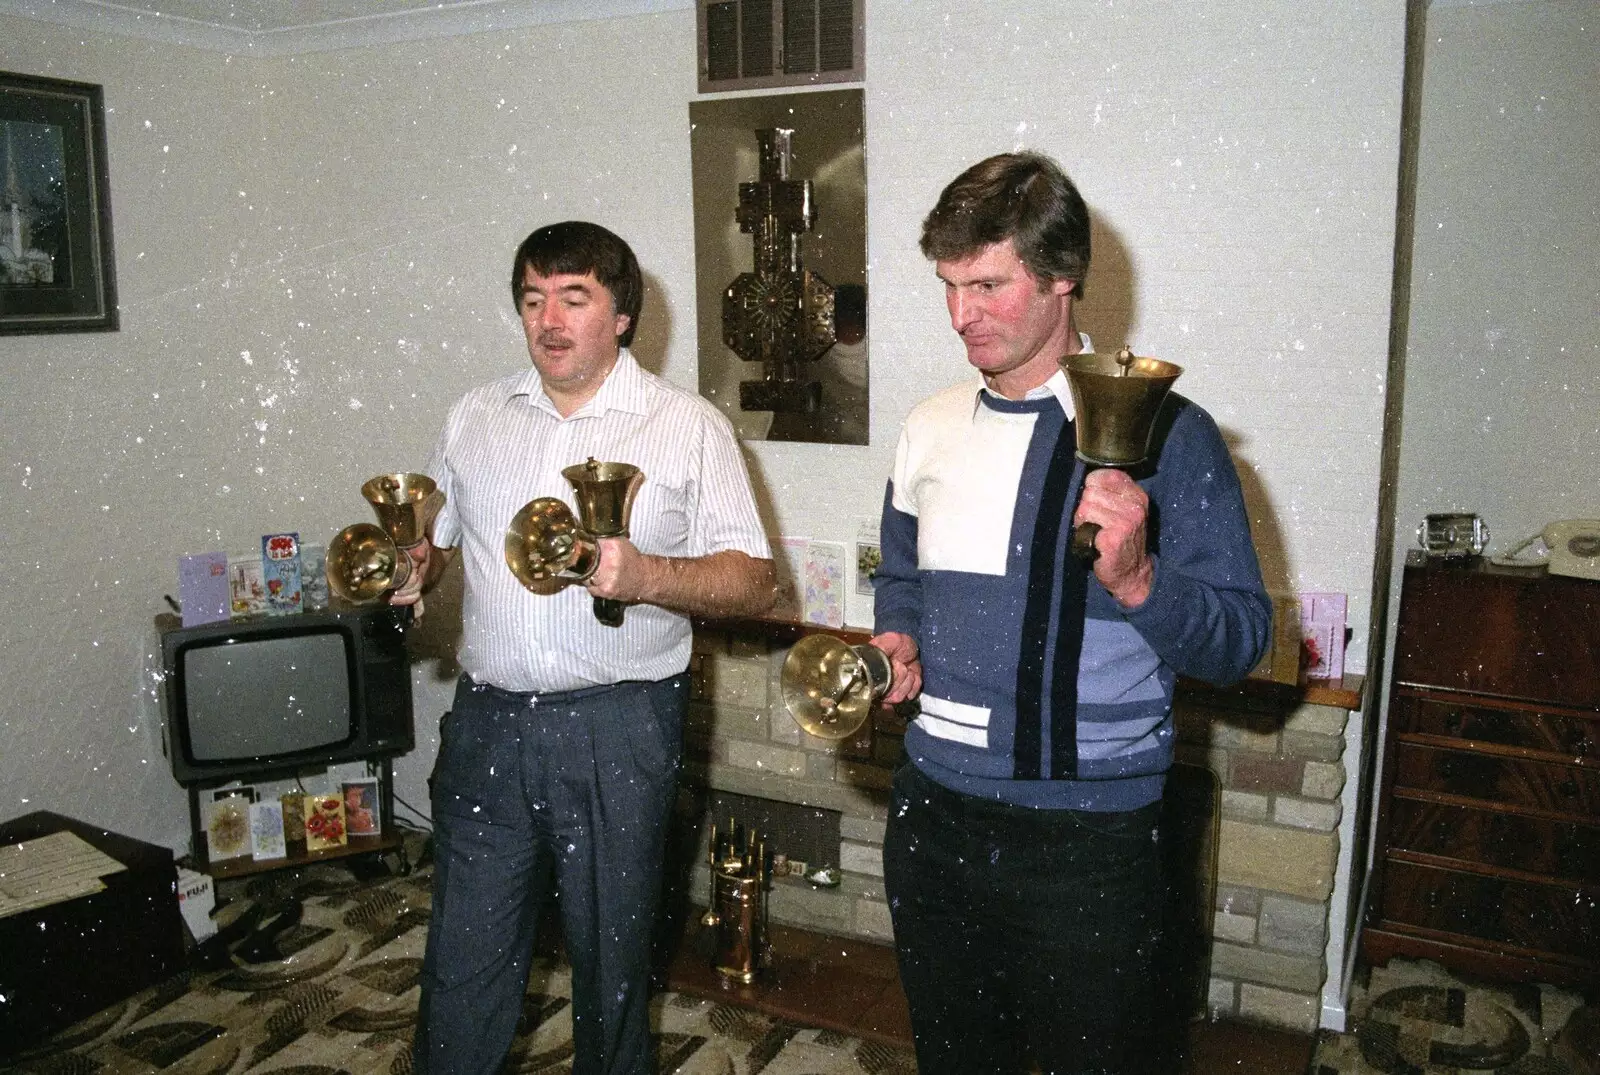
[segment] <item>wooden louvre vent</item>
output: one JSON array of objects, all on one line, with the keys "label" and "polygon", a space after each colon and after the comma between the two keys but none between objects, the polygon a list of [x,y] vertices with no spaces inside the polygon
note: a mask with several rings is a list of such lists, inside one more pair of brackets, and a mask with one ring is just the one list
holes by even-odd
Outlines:
[{"label": "wooden louvre vent", "polygon": [[864,81],[864,0],[697,0],[699,92],[709,92]]}]

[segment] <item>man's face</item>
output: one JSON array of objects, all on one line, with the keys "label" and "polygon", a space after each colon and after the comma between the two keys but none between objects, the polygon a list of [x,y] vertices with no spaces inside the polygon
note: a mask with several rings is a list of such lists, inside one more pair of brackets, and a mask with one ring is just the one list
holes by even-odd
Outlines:
[{"label": "man's face", "polygon": [[525,269],[519,307],[530,356],[548,391],[567,395],[592,393],[613,367],[619,354],[618,335],[627,328],[629,316],[617,313],[611,293],[592,273],[541,275],[530,266]]},{"label": "man's face", "polygon": [[[970,364],[991,378],[1032,380],[1025,389],[1041,384],[1056,370],[1059,358],[1078,342],[1069,338],[1072,281],[1060,280],[1043,284],[1025,267],[1009,239],[988,246],[968,258],[936,261],[937,274],[943,280],[952,326],[965,343]],[[1044,374],[1033,381],[1033,373]]]}]

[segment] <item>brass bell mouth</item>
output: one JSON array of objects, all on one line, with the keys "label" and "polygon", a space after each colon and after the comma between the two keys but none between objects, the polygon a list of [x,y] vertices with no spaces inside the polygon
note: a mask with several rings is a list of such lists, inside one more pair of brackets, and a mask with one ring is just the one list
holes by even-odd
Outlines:
[{"label": "brass bell mouth", "polygon": [[600,558],[594,535],[583,529],[569,507],[558,498],[540,497],[526,504],[511,520],[504,541],[504,554],[507,565],[521,584],[533,593],[545,596],[556,594],[570,584],[586,582],[599,566]]},{"label": "brass bell mouth", "polygon": [[891,688],[893,676],[892,663],[883,651],[869,644],[852,646],[832,635],[815,634],[804,637],[790,649],[780,673],[780,688],[785,707],[802,729],[820,739],[841,740],[855,735],[866,722],[876,702]]},{"label": "brass bell mouth", "polygon": [[1065,356],[1058,360],[1067,377],[1074,404],[1078,458],[1098,466],[1133,467],[1145,462],[1150,456],[1155,423],[1168,393],[1183,371],[1181,366],[1158,359],[1135,355],[1125,347],[1113,355],[1086,353]]},{"label": "brass bell mouth", "polygon": [[390,591],[403,586],[410,577],[412,563],[409,555],[395,543],[384,528],[371,523],[357,523],[343,529],[329,542],[325,562],[325,572],[330,590],[349,603],[362,603],[377,600]]}]

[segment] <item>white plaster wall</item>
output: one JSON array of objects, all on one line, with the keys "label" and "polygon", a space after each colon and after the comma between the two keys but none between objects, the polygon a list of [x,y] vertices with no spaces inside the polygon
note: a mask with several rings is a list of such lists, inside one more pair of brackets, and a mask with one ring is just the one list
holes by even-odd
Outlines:
[{"label": "white plaster wall", "polygon": [[[1386,630],[1392,655],[1403,565],[1419,524],[1429,512],[1475,511],[1491,528],[1490,554],[1504,553],[1555,518],[1600,518],[1600,288],[1595,283],[1596,250],[1600,248],[1600,111],[1595,108],[1594,87],[1600,84],[1600,0],[1520,0],[1516,2],[1435,0],[1427,12],[1403,417],[1396,492],[1397,516]],[[1331,935],[1350,935],[1342,976],[1351,974],[1360,907],[1345,915],[1345,891],[1336,893]],[[1346,785],[1341,867],[1347,867],[1357,795],[1374,796],[1383,774],[1376,773],[1371,786]],[[1371,868],[1370,828],[1365,861],[1357,864],[1356,891]],[[1385,719],[1367,749],[1381,757]],[[1376,691],[1380,713],[1387,714],[1388,684]],[[1329,949],[1330,978],[1341,976],[1341,966]],[[1347,746],[1347,765],[1354,765],[1356,742]]]},{"label": "white plaster wall", "polygon": [[[270,529],[325,535],[367,515],[355,489],[371,472],[421,464],[448,404],[466,387],[525,361],[506,288],[510,252],[531,226],[570,215],[597,218],[634,242],[652,286],[637,348],[647,364],[692,387],[696,374],[687,104],[694,95],[693,12],[675,12],[271,60],[230,59],[0,17],[0,68],[101,82],[107,88],[123,332],[0,340],[12,376],[1,429],[3,581],[15,612],[0,629],[11,690],[0,704],[0,817],[48,807],[176,845],[185,838],[183,802],[152,742],[137,685],[144,639],[181,552],[250,544]],[[848,541],[876,515],[898,425],[915,400],[967,374],[934,277],[915,249],[920,220],[944,183],[982,155],[1027,145],[1055,154],[1078,180],[1099,220],[1084,326],[1104,344],[1122,343],[1188,366],[1181,389],[1216,413],[1239,458],[1271,586],[1349,592],[1359,670],[1370,576],[1393,224],[1403,26],[1399,4],[1376,1],[1302,10],[1265,2],[1150,7],[1091,3],[869,4],[867,112],[873,413],[871,447],[754,443],[747,448],[773,533]],[[449,682],[432,663],[418,667],[418,750],[400,765],[400,793],[418,804]],[[448,593],[431,620],[449,624]]]},{"label": "white plaster wall", "polygon": [[1504,552],[1554,519],[1600,517],[1600,286],[1596,282],[1596,250],[1600,248],[1600,111],[1594,98],[1600,82],[1600,0],[1533,0],[1480,6],[1434,5],[1428,14],[1410,325],[1398,499],[1396,590],[1405,548],[1415,547],[1415,527],[1428,512],[1477,511],[1491,528],[1491,552]]}]

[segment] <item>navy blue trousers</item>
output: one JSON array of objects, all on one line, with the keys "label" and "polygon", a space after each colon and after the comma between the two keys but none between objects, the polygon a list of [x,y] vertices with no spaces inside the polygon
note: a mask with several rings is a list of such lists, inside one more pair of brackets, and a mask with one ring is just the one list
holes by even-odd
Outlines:
[{"label": "navy blue trousers", "polygon": [[556,897],[571,967],[575,1075],[649,1075],[654,1069],[648,1014],[652,932],[659,901],[666,831],[677,785],[688,680],[682,675],[656,683],[635,682],[539,696],[506,692],[462,678],[445,724],[432,784],[435,872],[413,1067],[419,1075],[495,1075],[510,1049],[522,1009],[537,925],[546,899]]},{"label": "navy blue trousers", "polygon": [[1021,808],[964,795],[942,787],[907,761],[896,771],[884,847],[885,878],[901,975],[909,1006],[920,1075],[1021,1075],[1030,1059],[1046,1075],[1131,1075],[1146,1072],[1154,1027],[1152,972],[1163,895],[1158,840],[1159,803],[1121,814]]}]

